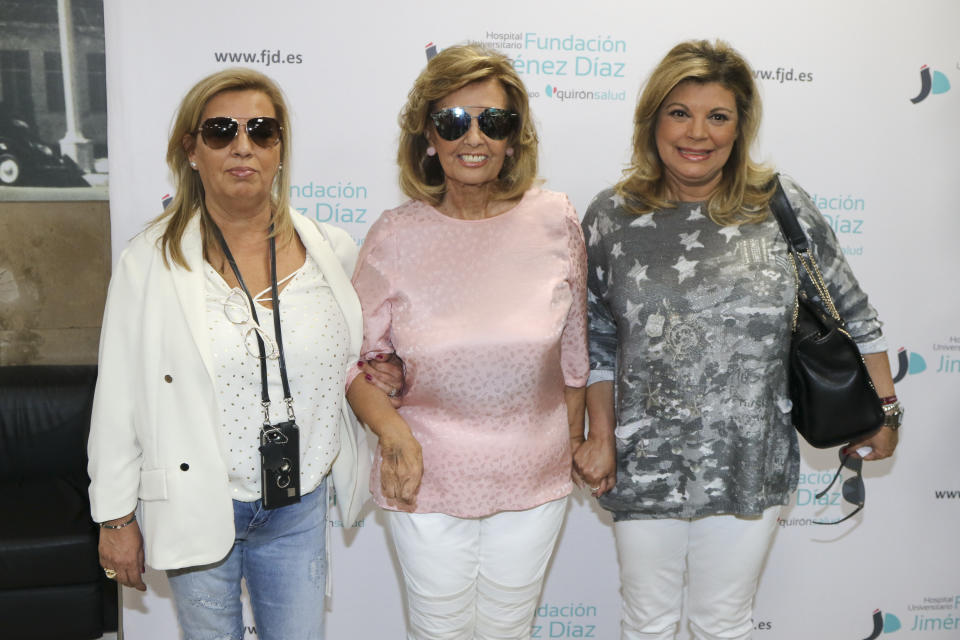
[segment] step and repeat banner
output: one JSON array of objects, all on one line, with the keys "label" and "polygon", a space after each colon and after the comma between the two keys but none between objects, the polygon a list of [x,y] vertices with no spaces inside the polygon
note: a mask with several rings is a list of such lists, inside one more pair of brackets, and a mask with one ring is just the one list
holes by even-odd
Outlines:
[{"label": "step and repeat banner", "polygon": [[[960,4],[950,0],[915,3],[817,0],[800,3],[759,1],[666,3],[643,0],[453,3],[420,1],[319,3],[310,0],[135,3],[107,0],[105,13],[109,106],[110,189],[114,256],[158,212],[171,187],[163,156],[174,111],[187,89],[203,76],[227,66],[252,66],[276,79],[288,95],[293,119],[292,203],[303,215],[342,226],[359,242],[381,211],[401,203],[395,164],[398,114],[429,50],[469,41],[483,42],[508,54],[525,81],[541,140],[541,173],[548,188],[566,192],[582,215],[594,194],[616,181],[630,153],[632,111],[643,79],[674,43],[689,38],[725,38],[745,55],[755,70],[766,108],[757,158],[771,162],[807,188],[838,235],[848,258],[885,322],[898,393],[907,408],[900,449],[892,460],[865,465],[866,508],[839,527],[819,527],[812,519],[837,519],[845,510],[838,485],[818,500],[838,462],[836,452],[805,449],[798,490],[785,508],[756,601],[755,638],[776,640],[960,638],[960,478],[955,460],[960,448],[960,297],[955,279],[960,268]],[[619,621],[617,566],[610,519],[583,493],[573,499],[533,628],[535,638],[617,638]],[[328,603],[328,638],[403,638],[403,603],[397,563],[387,542],[382,514],[368,508],[359,522],[343,524],[332,509],[334,594]],[[127,589],[124,610],[127,637],[169,639],[177,634],[171,599],[163,572],[149,571],[146,596]],[[245,637],[257,637],[251,620]]]}]

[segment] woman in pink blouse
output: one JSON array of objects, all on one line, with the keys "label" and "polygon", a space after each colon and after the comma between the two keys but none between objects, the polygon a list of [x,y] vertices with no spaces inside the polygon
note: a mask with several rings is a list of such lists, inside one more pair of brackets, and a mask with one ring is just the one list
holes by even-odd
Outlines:
[{"label": "woman in pink blouse", "polygon": [[584,386],[589,371],[585,325],[585,251],[577,215],[565,195],[536,189],[537,141],[524,86],[505,56],[474,45],[448,48],[431,60],[416,81],[401,117],[399,159],[401,187],[412,200],[383,214],[367,235],[354,276],[364,315],[363,359],[395,353],[406,363],[406,382],[400,409],[356,366],[349,379],[348,400],[380,440],[370,482],[376,503],[385,509],[406,584],[409,618],[408,639],[528,638],[546,567],[558,535],[570,491],[572,450],[583,440]]}]

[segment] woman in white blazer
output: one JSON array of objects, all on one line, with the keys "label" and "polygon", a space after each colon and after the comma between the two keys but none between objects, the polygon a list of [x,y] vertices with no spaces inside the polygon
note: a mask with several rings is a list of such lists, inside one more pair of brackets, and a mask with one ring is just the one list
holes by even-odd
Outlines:
[{"label": "woman in white blazer", "polygon": [[144,562],[167,571],[185,637],[242,637],[240,581],[246,579],[260,640],[323,637],[323,595],[327,580],[326,476],[332,476],[343,521],[353,523],[366,496],[369,459],[363,434],[343,397],[345,370],[357,360],[362,337],[361,308],[349,281],[357,249],[345,231],[316,223],[289,209],[290,118],[281,91],[268,77],[248,69],[227,69],[201,80],[182,100],[166,153],[177,193],[162,215],[132,241],[118,261],[109,289],[100,347],[99,372],[88,448],[92,516],[101,525],[100,556],[106,575],[142,591]]}]

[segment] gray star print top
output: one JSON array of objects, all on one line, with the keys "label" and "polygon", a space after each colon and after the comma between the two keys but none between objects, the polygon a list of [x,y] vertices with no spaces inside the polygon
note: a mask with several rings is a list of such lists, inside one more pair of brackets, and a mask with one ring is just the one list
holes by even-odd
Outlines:
[{"label": "gray star print top", "polygon": [[[614,379],[617,457],[617,486],[599,500],[616,520],[654,518],[689,518],[715,514],[756,515],[772,505],[785,504],[797,483],[799,456],[797,437],[791,423],[786,373],[795,282],[787,245],[772,214],[761,223],[719,226],[706,215],[706,203],[681,203],[675,208],[638,216],[624,211],[622,199],[611,188],[596,195],[583,220],[588,256],[588,310],[590,326],[591,383]],[[783,186],[813,247],[814,254],[836,304],[863,354],[886,350],[877,315],[857,283],[834,234],[807,194],[788,178],[782,177]]]}]

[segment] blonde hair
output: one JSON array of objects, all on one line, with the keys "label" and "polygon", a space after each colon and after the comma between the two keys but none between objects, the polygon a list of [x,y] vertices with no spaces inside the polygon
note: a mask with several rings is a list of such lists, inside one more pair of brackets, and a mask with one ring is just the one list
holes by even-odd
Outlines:
[{"label": "blonde hair", "polygon": [[507,107],[519,115],[519,125],[507,140],[514,151],[513,155],[506,157],[493,193],[494,199],[507,200],[519,197],[532,186],[537,174],[538,152],[538,138],[532,121],[526,88],[508,58],[500,53],[476,44],[449,47],[430,60],[413,85],[399,119],[401,131],[397,159],[400,170],[399,180],[402,191],[411,198],[436,205],[441,202],[446,192],[445,176],[437,156],[427,156],[426,150],[429,145],[425,135],[435,103],[454,92],[472,83],[493,79],[499,80],[507,96]]},{"label": "blonde hair", "polygon": [[289,113],[283,93],[274,81],[260,72],[245,68],[229,68],[203,78],[187,92],[180,104],[169,137],[166,160],[172,174],[174,185],[174,196],[162,214],[150,223],[165,226],[160,242],[165,265],[170,268],[170,261],[184,268],[189,269],[181,247],[182,236],[190,220],[199,212],[204,248],[213,240],[213,225],[204,202],[205,192],[198,173],[190,167],[187,149],[197,142],[194,137],[205,109],[210,100],[224,92],[251,90],[261,92],[271,100],[275,110],[275,116],[281,126],[281,169],[274,181],[271,196],[273,232],[281,245],[293,239],[294,230],[289,211],[289,173],[291,150]]},{"label": "blonde hair", "polygon": [[673,47],[654,70],[645,84],[635,111],[632,160],[615,189],[625,200],[626,208],[633,213],[643,214],[659,209],[676,207],[676,203],[667,198],[667,187],[662,161],[657,150],[655,137],[660,108],[670,92],[683,82],[718,83],[734,94],[737,112],[737,136],[726,164],[723,168],[720,184],[708,200],[708,214],[717,224],[726,225],[761,221],[767,217],[767,205],[775,189],[773,168],[753,162],[749,153],[757,137],[761,119],[762,107],[752,69],[744,58],[727,43],[719,40],[713,43],[703,40],[683,42]]}]

